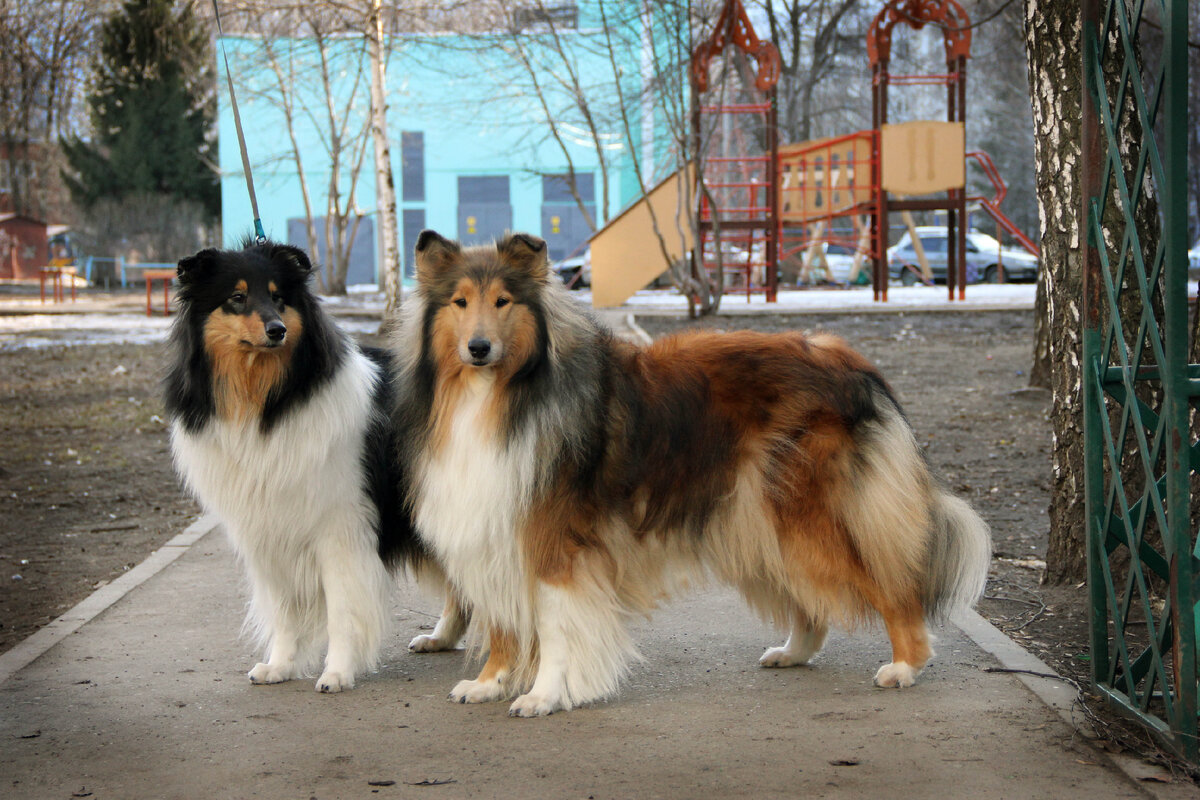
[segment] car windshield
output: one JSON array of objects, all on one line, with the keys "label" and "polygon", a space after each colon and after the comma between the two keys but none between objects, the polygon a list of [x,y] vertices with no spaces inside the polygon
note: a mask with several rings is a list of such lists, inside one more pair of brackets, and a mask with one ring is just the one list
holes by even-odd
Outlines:
[{"label": "car windshield", "polygon": [[1001,247],[1000,243],[994,238],[986,234],[977,232],[970,232],[967,239],[980,251],[998,251]]}]

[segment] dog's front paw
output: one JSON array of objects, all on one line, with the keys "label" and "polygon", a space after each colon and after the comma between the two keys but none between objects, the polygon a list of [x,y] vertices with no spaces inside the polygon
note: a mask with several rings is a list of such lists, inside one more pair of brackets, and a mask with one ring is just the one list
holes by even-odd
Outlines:
[{"label": "dog's front paw", "polygon": [[904,688],[912,686],[915,682],[920,670],[916,670],[906,662],[896,662],[883,665],[877,672],[874,678],[874,682],[877,686],[885,688]]},{"label": "dog's front paw", "polygon": [[547,697],[528,693],[517,698],[510,707],[508,716],[529,718],[530,717],[547,716],[557,711],[566,709],[566,705],[558,698]]},{"label": "dog's front paw", "polygon": [[436,652],[455,649],[456,642],[447,642],[433,635],[424,634],[417,636],[411,640],[408,646],[410,651],[426,653],[431,652]]},{"label": "dog's front paw", "polygon": [[315,690],[321,693],[337,693],[343,690],[353,689],[355,685],[353,673],[332,669],[326,669],[315,683]]},{"label": "dog's front paw", "polygon": [[281,683],[296,677],[294,665],[290,664],[279,664],[259,663],[247,674],[252,684],[260,685]]},{"label": "dog's front paw", "polygon": [[760,666],[771,668],[781,668],[808,664],[810,655],[789,650],[785,647],[772,647],[765,651],[759,660]]},{"label": "dog's front paw", "polygon": [[502,699],[506,693],[501,682],[497,680],[461,680],[450,693],[448,698],[459,703],[479,703],[490,702]]}]

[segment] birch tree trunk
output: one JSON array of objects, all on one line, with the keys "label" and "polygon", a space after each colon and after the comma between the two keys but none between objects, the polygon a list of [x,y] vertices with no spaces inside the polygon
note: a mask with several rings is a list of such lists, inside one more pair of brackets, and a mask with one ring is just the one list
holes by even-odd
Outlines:
[{"label": "birch tree trunk", "polygon": [[374,142],[378,227],[382,251],[381,269],[385,299],[384,325],[397,312],[403,301],[402,278],[398,248],[397,208],[386,120],[386,77],[383,56],[383,20],[380,0],[373,0],[370,22],[371,100],[371,134]]},{"label": "birch tree trunk", "polygon": [[[1046,581],[1055,583],[1076,582],[1084,577],[1086,569],[1082,403],[1082,245],[1080,233],[1082,209],[1081,157],[1082,29],[1079,0],[1049,3],[1026,0],[1026,37],[1035,130],[1037,191],[1041,229],[1041,269],[1036,307],[1034,382],[1044,375],[1052,392],[1052,474]],[[1122,108],[1114,110],[1117,147],[1126,186],[1142,181],[1135,208],[1125,208],[1115,181],[1110,182],[1101,221],[1113,270],[1121,260],[1118,243],[1129,224],[1137,229],[1143,263],[1152,264],[1160,236],[1156,186],[1135,170],[1144,130],[1134,104],[1134,92],[1121,85],[1130,78],[1121,71],[1120,51],[1130,44],[1141,73],[1142,41],[1122,42],[1110,36],[1105,43],[1105,89],[1110,107],[1123,97]],[[1136,338],[1144,303],[1127,272],[1116,305],[1128,353],[1138,352],[1140,365],[1155,364],[1152,345]],[[1134,487],[1140,469],[1134,436],[1127,437],[1120,469],[1123,486]],[[1145,383],[1138,391],[1138,398],[1152,407],[1158,407],[1157,390]],[[1151,316],[1163,320],[1161,292],[1150,295]],[[1105,304],[1098,311],[1103,327],[1113,312]],[[1120,424],[1114,409],[1109,424]]]},{"label": "birch tree trunk", "polygon": [[1081,339],[1082,261],[1079,237],[1080,208],[1081,26],[1078,0],[1052,3],[1025,0],[1026,43],[1035,133],[1036,185],[1040,224],[1041,267],[1035,309],[1035,346],[1031,383],[1050,387],[1054,398],[1050,416],[1053,437],[1049,541],[1047,553],[1047,581],[1056,582],[1080,579],[1085,572],[1083,434],[1081,407]]}]

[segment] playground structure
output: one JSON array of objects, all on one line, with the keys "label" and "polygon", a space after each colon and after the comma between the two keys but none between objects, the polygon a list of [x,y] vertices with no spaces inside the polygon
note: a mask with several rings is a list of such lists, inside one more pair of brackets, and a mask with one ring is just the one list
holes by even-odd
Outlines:
[{"label": "playground structure", "polygon": [[[956,0],[889,0],[868,28],[867,50],[872,72],[873,129],[800,143],[778,144],[775,91],[780,72],[779,52],[771,42],[759,40],[740,0],[727,0],[710,36],[694,50],[691,62],[693,148],[703,169],[703,180],[697,185],[694,166],[670,176],[591,238],[594,305],[619,305],[680,258],[690,258],[693,274],[748,297],[761,292],[769,303],[776,300],[780,270],[795,269],[799,283],[810,283],[824,264],[827,247],[837,246],[855,255],[847,282],[858,282],[869,271],[876,301],[887,301],[889,214],[898,211],[913,231],[912,211],[944,211],[949,235],[947,289],[949,300],[965,299],[967,204],[977,205],[1032,254],[1038,249],[999,208],[1007,188],[988,155],[965,150],[966,62],[970,55],[971,21]],[[942,29],[947,71],[930,75],[892,74],[889,67],[893,29],[899,22],[918,30],[928,23]],[[943,85],[947,90],[947,120],[888,123],[888,86]],[[678,244],[665,244],[657,218],[670,215],[663,202],[665,190],[686,209],[695,209],[694,224],[673,226],[684,233]],[[991,198],[966,195],[966,159],[977,162],[996,190]],[[731,93],[728,80],[713,80],[713,61],[731,47],[725,66],[732,61],[742,87]],[[919,240],[916,245],[922,283],[933,283]],[[850,236],[834,227],[837,220],[850,222]]]}]

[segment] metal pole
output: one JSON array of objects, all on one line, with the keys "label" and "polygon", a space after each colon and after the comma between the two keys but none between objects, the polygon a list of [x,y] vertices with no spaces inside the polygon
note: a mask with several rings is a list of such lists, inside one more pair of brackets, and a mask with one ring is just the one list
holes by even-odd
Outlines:
[{"label": "metal pole", "polygon": [[1100,193],[1102,152],[1095,92],[1099,62],[1098,43],[1101,0],[1081,0],[1082,27],[1081,158],[1080,207],[1078,211],[1079,239],[1082,245],[1082,375],[1085,483],[1086,545],[1088,578],[1091,675],[1094,684],[1105,683],[1111,671],[1111,652],[1108,631],[1109,613],[1107,583],[1104,570],[1106,525],[1098,515],[1103,508],[1104,490],[1103,424],[1104,398],[1099,382],[1099,358],[1102,350],[1100,259],[1091,221],[1092,205]]},{"label": "metal pole", "polygon": [[779,193],[778,144],[776,90],[772,86],[768,99],[770,105],[767,118],[768,129],[767,131],[769,155],[768,164],[769,219],[766,227],[767,297],[767,302],[776,302],[778,283],[778,257],[781,229]]},{"label": "metal pole", "polygon": [[873,68],[873,102],[872,106],[873,116],[872,156],[873,164],[873,184],[875,191],[875,213],[872,222],[875,246],[875,256],[873,268],[874,301],[887,302],[888,279],[887,248],[889,226],[887,193],[881,186],[882,165],[881,160],[880,132],[883,125],[887,123],[887,94],[888,84],[887,61],[881,61]]},{"label": "metal pole", "polygon": [[1191,478],[1190,441],[1188,426],[1189,397],[1188,360],[1187,192],[1186,179],[1188,124],[1188,3],[1184,0],[1170,0],[1166,5],[1164,36],[1163,104],[1159,113],[1164,115],[1164,182],[1160,210],[1163,223],[1160,246],[1165,248],[1165,289],[1163,298],[1165,317],[1164,419],[1167,433],[1167,515],[1170,543],[1168,553],[1171,569],[1173,627],[1178,720],[1171,720],[1186,756],[1194,762],[1198,757],[1197,644],[1200,639],[1196,611],[1195,565],[1189,507]]},{"label": "metal pole", "polygon": [[[966,209],[966,185],[956,191],[958,224],[957,249],[957,270],[958,300],[965,300],[966,278],[966,234],[968,226],[968,219]],[[963,124],[965,141],[966,115],[966,57],[959,55],[956,59],[954,73],[956,77],[955,87],[956,97],[955,107],[958,120]]]}]

